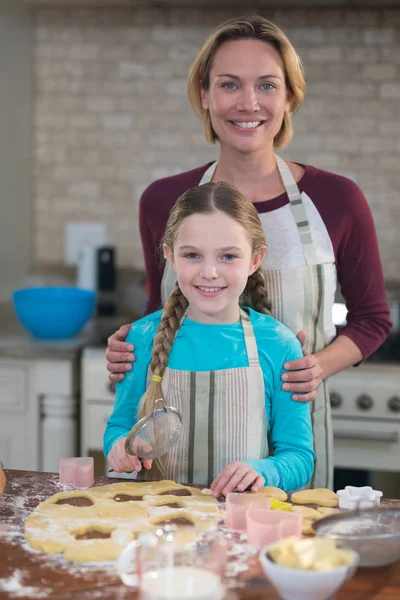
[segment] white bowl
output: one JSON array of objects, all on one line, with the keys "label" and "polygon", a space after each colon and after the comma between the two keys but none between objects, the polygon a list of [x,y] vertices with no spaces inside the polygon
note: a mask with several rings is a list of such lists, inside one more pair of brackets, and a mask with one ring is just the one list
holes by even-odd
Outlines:
[{"label": "white bowl", "polygon": [[263,548],[260,552],[259,556],[262,567],[265,574],[271,583],[279,593],[281,600],[328,600],[345,582],[353,576],[357,569],[359,560],[358,554],[354,552],[354,561],[348,565],[344,565],[328,571],[318,571],[297,569],[279,565],[272,561],[268,556],[269,548],[277,544],[272,544]]}]

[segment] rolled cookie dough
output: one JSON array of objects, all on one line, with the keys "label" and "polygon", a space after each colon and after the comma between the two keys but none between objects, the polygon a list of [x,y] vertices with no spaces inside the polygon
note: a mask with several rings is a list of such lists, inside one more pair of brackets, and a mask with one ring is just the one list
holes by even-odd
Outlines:
[{"label": "rolled cookie dough", "polygon": [[295,504],[314,504],[319,506],[328,507],[338,507],[338,498],[337,494],[326,488],[316,488],[314,489],[310,489],[302,490],[295,492],[291,495],[291,501]]},{"label": "rolled cookie dough", "polygon": [[220,515],[217,501],[211,496],[205,496],[200,490],[166,480],[156,482],[122,482],[83,490],[57,493],[38,505],[28,517],[24,526],[26,538],[31,547],[46,553],[62,553],[67,560],[83,562],[115,560],[123,548],[140,533],[154,530],[162,524],[177,524],[179,537],[184,543],[193,539],[202,531],[216,527]]},{"label": "rolled cookie dough", "polygon": [[262,496],[275,499],[283,502],[287,500],[288,496],[287,493],[279,488],[272,486],[264,486],[257,492],[251,492],[257,496]]}]

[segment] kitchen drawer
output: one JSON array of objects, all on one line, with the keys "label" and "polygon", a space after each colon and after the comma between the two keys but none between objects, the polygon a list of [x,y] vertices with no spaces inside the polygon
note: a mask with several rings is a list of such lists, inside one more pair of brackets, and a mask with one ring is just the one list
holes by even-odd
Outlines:
[{"label": "kitchen drawer", "polygon": [[107,421],[113,409],[114,404],[113,402],[101,403],[96,403],[88,402],[87,411],[86,431],[87,433],[85,441],[86,448],[84,449],[85,453],[89,450],[102,450],[103,446],[103,436]]}]

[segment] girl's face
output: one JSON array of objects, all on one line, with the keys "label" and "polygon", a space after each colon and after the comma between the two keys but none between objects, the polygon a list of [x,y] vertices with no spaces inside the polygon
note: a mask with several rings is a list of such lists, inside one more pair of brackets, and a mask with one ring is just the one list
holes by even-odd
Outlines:
[{"label": "girl's face", "polygon": [[208,214],[195,214],[184,219],[177,233],[173,250],[164,245],[164,252],[170,264],[175,270],[180,289],[189,303],[188,316],[197,322],[206,323],[233,323],[239,320],[238,300],[246,286],[248,277],[257,269],[265,254],[265,250],[254,257],[248,237],[242,226],[223,212]]},{"label": "girl's face", "polygon": [[212,125],[222,145],[243,153],[249,153],[272,147],[274,138],[280,130],[285,112],[289,109],[289,100],[285,83],[284,63],[278,51],[268,43],[257,40],[245,39],[224,43],[215,54],[210,74],[209,90],[202,90],[202,107],[209,110]]}]

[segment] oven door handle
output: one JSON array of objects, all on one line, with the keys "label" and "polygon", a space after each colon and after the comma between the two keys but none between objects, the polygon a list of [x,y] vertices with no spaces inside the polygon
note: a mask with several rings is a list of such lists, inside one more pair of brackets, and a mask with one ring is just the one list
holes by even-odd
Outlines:
[{"label": "oven door handle", "polygon": [[373,431],[346,430],[338,429],[334,429],[334,438],[338,439],[351,440],[360,440],[376,442],[393,443],[397,443],[399,440],[399,436],[398,432],[389,432],[389,433]]}]

